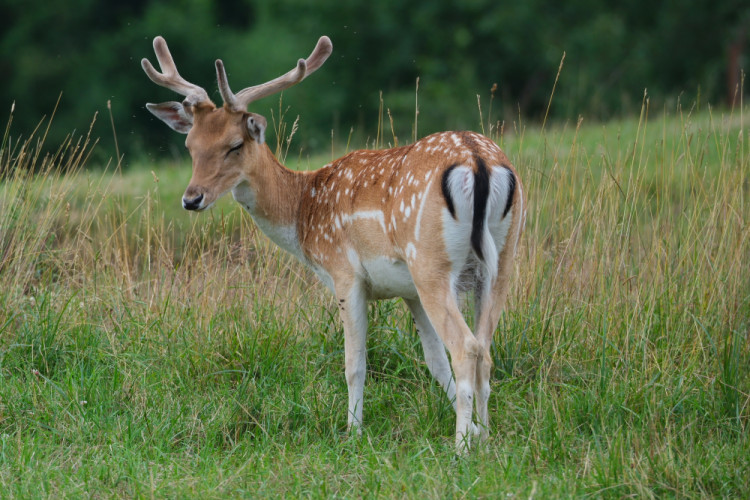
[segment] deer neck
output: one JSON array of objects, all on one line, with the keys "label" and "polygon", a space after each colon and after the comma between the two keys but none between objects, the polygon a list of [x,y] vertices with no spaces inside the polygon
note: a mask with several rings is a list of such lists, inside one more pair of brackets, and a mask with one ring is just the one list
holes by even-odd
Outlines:
[{"label": "deer neck", "polygon": [[307,173],[295,172],[282,165],[273,155],[267,145],[263,144],[254,164],[248,166],[243,181],[232,189],[233,198],[247,210],[260,230],[281,248],[291,253],[301,260],[304,260],[297,232],[297,225],[301,196],[309,176]]}]

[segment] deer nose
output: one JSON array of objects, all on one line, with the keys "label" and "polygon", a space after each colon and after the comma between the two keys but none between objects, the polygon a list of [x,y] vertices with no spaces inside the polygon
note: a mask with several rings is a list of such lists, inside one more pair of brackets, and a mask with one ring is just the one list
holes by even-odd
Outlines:
[{"label": "deer nose", "polygon": [[198,196],[191,199],[184,197],[182,199],[183,208],[187,210],[196,210],[200,208],[204,197],[203,194],[198,195]]}]

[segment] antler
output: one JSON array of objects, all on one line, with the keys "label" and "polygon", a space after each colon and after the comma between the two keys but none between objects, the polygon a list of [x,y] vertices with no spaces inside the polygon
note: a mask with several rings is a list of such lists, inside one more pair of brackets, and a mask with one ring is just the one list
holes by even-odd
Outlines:
[{"label": "antler", "polygon": [[162,73],[158,73],[147,58],[143,58],[141,62],[143,69],[151,80],[158,85],[168,88],[186,97],[187,104],[195,105],[201,102],[209,101],[208,94],[203,88],[189,82],[180,76],[165,40],[161,36],[157,36],[153,42],[154,50],[156,54]]},{"label": "antler", "polygon": [[224,65],[221,59],[216,61],[217,78],[220,92],[226,105],[235,111],[245,111],[250,103],[272,94],[279,92],[296,84],[315,71],[325,62],[332,52],[332,42],[327,36],[322,36],[318,41],[316,47],[307,59],[299,59],[296,67],[285,74],[277,78],[262,84],[246,88],[235,94],[230,90]]}]

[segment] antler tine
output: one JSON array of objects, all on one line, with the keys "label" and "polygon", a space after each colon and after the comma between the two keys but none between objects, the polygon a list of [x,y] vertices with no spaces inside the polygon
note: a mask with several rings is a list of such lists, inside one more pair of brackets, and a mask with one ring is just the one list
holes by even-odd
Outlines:
[{"label": "antler tine", "polygon": [[246,107],[242,109],[238,103],[235,95],[230,89],[226,72],[222,59],[217,59],[215,62],[217,73],[217,78],[219,90],[225,104],[230,108],[235,110],[246,110]]},{"label": "antler tine", "polygon": [[156,84],[170,89],[186,97],[191,104],[195,104],[209,100],[207,92],[201,87],[187,81],[179,75],[175,64],[173,58],[163,37],[157,35],[153,42],[154,49],[162,72],[161,73],[156,70],[147,58],[143,58],[141,62],[142,67],[150,79]]},{"label": "antler tine", "polygon": [[216,60],[217,77],[220,91],[226,105],[232,109],[239,111],[244,111],[250,103],[288,88],[301,81],[307,76],[315,71],[325,62],[332,52],[332,42],[327,36],[322,36],[318,41],[314,50],[307,59],[299,59],[295,68],[283,75],[265,83],[243,89],[236,94],[231,93],[224,65],[221,60]]}]

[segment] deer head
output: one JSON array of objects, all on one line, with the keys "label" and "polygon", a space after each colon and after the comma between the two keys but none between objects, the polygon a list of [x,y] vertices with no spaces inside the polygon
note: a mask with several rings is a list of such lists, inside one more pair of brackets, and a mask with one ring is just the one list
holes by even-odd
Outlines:
[{"label": "deer head", "polygon": [[308,59],[299,59],[295,68],[283,75],[265,83],[243,89],[236,94],[231,91],[223,62],[219,59],[215,62],[219,90],[224,102],[223,107],[217,108],[204,89],[187,81],[180,76],[165,40],[158,35],[152,43],[162,72],[158,72],[147,58],[142,59],[142,68],[155,84],[171,89],[186,98],[181,102],[172,101],[159,104],[146,103],[147,109],[178,133],[187,134],[186,145],[192,158],[193,174],[182,200],[183,207],[188,210],[202,210],[209,207],[224,194],[246,179],[247,168],[252,168],[266,153],[265,138],[266,120],[263,116],[247,111],[248,105],[254,101],[281,91],[301,81],[320,67],[332,53],[332,43],[328,37],[322,36]]}]

